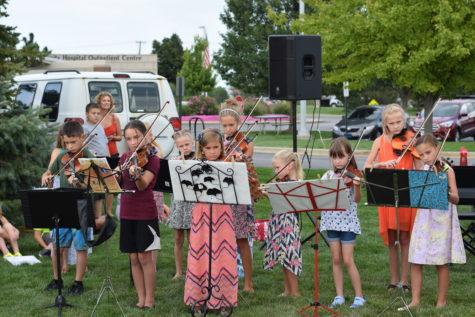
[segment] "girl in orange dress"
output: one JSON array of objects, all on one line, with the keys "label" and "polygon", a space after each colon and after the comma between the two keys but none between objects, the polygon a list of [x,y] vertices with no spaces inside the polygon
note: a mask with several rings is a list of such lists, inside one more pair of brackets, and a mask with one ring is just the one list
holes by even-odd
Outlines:
[{"label": "girl in orange dress", "polygon": [[[237,305],[238,284],[237,267],[237,246],[233,223],[233,212],[230,205],[221,204],[195,203],[192,210],[192,216],[186,274],[184,300],[185,304],[199,306],[201,302],[209,296],[206,288],[208,284],[209,256],[209,238],[210,208],[212,208],[212,251],[211,274],[212,295],[207,304],[208,309],[226,310]],[[206,129],[198,137],[196,153],[197,159],[205,159],[209,161],[218,161],[225,159],[223,137],[217,129]]]},{"label": "girl in orange dress", "polygon": [[[116,158],[115,162],[110,164],[110,166],[113,170],[118,162],[119,154],[117,143],[122,140],[122,131],[120,121],[116,114],[112,113],[105,117],[101,124],[108,139],[108,147],[109,153],[111,158]],[[104,117],[110,109],[111,107],[115,105],[114,100],[110,92],[105,91],[101,91],[95,98],[96,103],[100,105],[102,118]],[[109,216],[112,216],[112,212],[114,197],[114,195],[110,194],[106,194],[106,211]]]},{"label": "girl in orange dress", "polygon": [[[410,291],[407,282],[407,278],[409,271],[408,253],[409,249],[410,235],[414,221],[417,209],[411,208],[398,208],[399,214],[400,241],[402,256],[401,277],[398,273],[397,248],[395,244],[397,237],[396,209],[392,207],[378,207],[379,225],[379,231],[384,243],[388,246],[389,252],[390,283],[387,288],[394,289],[400,285],[404,291]],[[415,161],[410,151],[406,152],[398,163],[400,153],[396,153],[393,148],[392,143],[393,136],[401,133],[404,128],[406,115],[403,109],[397,104],[389,104],[384,109],[382,115],[383,134],[374,141],[372,148],[365,164],[365,168],[413,169],[419,162]]]}]

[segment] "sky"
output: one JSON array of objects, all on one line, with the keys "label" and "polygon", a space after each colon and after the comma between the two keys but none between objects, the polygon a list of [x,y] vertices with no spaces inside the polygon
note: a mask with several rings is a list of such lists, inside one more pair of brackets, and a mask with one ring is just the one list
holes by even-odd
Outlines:
[{"label": "sky", "polygon": [[206,28],[211,54],[215,53],[219,48],[222,40],[220,34],[227,30],[218,17],[225,9],[225,0],[74,0],[10,0],[7,6],[8,17],[2,20],[2,24],[17,27],[16,31],[26,37],[31,31],[35,36],[35,41],[42,47],[47,46],[54,54],[137,54],[139,46],[136,41],[146,41],[142,46],[142,54],[151,53],[153,40],[161,40],[175,33],[179,35],[185,48],[189,48],[193,43],[194,36],[204,34],[202,26]]}]

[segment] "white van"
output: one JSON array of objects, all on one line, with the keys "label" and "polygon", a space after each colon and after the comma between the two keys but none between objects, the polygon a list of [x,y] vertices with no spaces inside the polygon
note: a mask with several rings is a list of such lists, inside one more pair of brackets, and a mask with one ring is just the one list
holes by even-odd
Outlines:
[{"label": "white van", "polygon": [[[80,121],[85,120],[85,106],[90,102],[94,102],[97,94],[102,91],[111,92],[116,104],[115,112],[120,120],[122,129],[131,119],[139,119],[145,122],[151,123],[163,105],[169,101],[161,113],[160,117],[154,125],[152,131],[155,137],[161,130],[165,129],[157,140],[161,147],[165,158],[176,152],[171,135],[182,127],[178,115],[173,94],[168,82],[164,77],[149,73],[107,72],[82,72],[74,70],[66,71],[47,71],[41,74],[22,75],[14,77],[17,87],[16,102],[25,108],[32,108],[42,107],[51,109],[48,115],[49,122],[62,124],[67,121]],[[124,138],[119,145],[120,154],[126,150]]]}]

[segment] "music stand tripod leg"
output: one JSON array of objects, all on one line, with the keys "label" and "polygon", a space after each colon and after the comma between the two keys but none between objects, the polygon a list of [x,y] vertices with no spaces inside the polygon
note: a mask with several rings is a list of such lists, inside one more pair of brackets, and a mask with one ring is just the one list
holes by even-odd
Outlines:
[{"label": "music stand tripod leg", "polygon": [[314,237],[314,245],[311,246],[314,250],[314,301],[307,306],[299,310],[298,313],[302,316],[306,316],[305,311],[310,310],[313,312],[312,317],[319,317],[319,309],[321,308],[325,310],[330,313],[334,317],[339,316],[339,313],[329,307],[322,305],[319,301],[319,259],[318,254],[319,256],[318,244],[319,228],[318,219],[316,219]]},{"label": "music stand tripod leg", "polygon": [[55,224],[55,230],[56,248],[55,252],[56,256],[56,266],[58,286],[58,293],[55,299],[55,303],[46,307],[50,308],[57,307],[58,309],[58,316],[62,316],[62,307],[73,307],[72,305],[67,303],[65,298],[62,294],[62,289],[64,284],[62,280],[61,270],[60,251],[60,247],[59,224],[60,219],[56,215],[53,219]]},{"label": "music stand tripod leg", "polygon": [[[114,298],[116,303],[120,310],[122,316],[126,316],[118,300],[118,298],[113,288],[112,283],[112,279],[109,273],[104,279],[95,305],[92,311],[90,316],[93,317],[99,304],[102,298],[102,297],[106,291],[110,291]],[[109,259],[109,242],[108,240],[104,241],[104,243],[106,252],[106,258]],[[104,214],[107,215],[105,199],[104,200],[102,205],[103,205]],[[104,186],[106,184],[105,183],[101,176],[98,176],[99,180],[100,181],[104,182]],[[93,161],[92,164],[94,164]]]},{"label": "music stand tripod leg", "polygon": [[[400,230],[399,211],[400,213],[399,206],[399,190],[397,173],[393,173],[393,184],[394,192],[393,190],[395,206],[396,228],[396,240],[394,244],[397,248],[397,264],[398,274],[401,278],[401,264],[402,266],[401,253],[402,253],[400,241]],[[394,298],[389,305],[377,315],[380,316],[388,310],[396,301],[400,300],[404,306],[406,312],[411,316],[413,315],[404,297],[403,285],[400,282],[397,286],[398,292],[400,292],[400,295]]]}]

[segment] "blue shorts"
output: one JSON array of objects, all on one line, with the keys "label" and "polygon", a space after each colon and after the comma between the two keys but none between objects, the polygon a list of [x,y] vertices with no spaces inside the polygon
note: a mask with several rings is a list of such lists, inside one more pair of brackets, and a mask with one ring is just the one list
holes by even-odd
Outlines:
[{"label": "blue shorts", "polygon": [[355,242],[356,237],[356,233],[352,232],[344,231],[326,230],[327,240],[330,242],[339,241],[343,244],[354,244]]},{"label": "blue shorts", "polygon": [[[59,242],[60,248],[70,248],[73,243],[75,250],[80,251],[84,251],[88,249],[88,247],[85,241],[85,238],[82,230],[76,229],[63,228],[59,228]],[[52,229],[52,236],[55,247],[56,245],[56,229]]]}]

